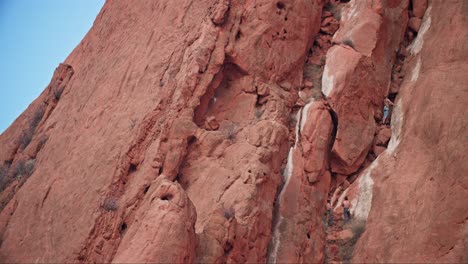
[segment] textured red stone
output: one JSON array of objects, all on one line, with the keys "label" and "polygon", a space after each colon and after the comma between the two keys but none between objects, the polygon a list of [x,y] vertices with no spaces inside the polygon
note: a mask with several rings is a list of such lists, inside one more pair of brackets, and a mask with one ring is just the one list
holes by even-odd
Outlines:
[{"label": "textured red stone", "polygon": [[418,18],[422,18],[424,15],[428,5],[428,0],[411,0],[412,2],[413,8],[413,12],[414,16]]},{"label": "textured red stone", "polygon": [[[466,243],[468,226],[467,221],[468,214],[466,202],[468,195],[466,186],[468,186],[466,154],[468,136],[464,129],[468,124],[468,120],[465,116],[468,99],[465,95],[468,49],[457,43],[467,43],[468,37],[464,24],[467,20],[467,16],[463,9],[466,5],[466,1],[451,1],[449,6],[445,1],[431,1],[424,17],[420,32],[415,40],[409,47],[409,54],[405,66],[407,73],[396,101],[397,108],[392,118],[392,136],[387,151],[378,158],[371,175],[374,182],[372,190],[372,204],[366,226],[366,231],[356,246],[353,262],[394,262],[457,263],[467,262]],[[444,45],[440,45],[440,39],[444,39]]]},{"label": "textured red stone", "polygon": [[[467,43],[465,1],[394,0],[330,1],[320,0],[244,1],[214,0],[134,1],[115,0],[106,2],[90,31],[65,61],[57,67],[49,86],[0,137],[0,262],[71,262],[258,263],[387,262],[466,262],[467,213],[466,112],[467,98],[465,94],[468,51],[462,43]],[[383,102],[387,96],[394,101],[390,127],[381,125]],[[352,223],[343,226],[343,201],[346,196],[351,200]],[[327,198],[331,199],[335,226],[328,228],[324,214]],[[342,253],[351,242],[358,240],[352,246],[346,259]],[[356,223],[361,224],[365,232],[356,232]]]},{"label": "textured red stone", "polygon": [[409,26],[413,31],[418,32],[420,28],[422,22],[423,21],[419,18],[414,17],[410,19],[408,23]]}]

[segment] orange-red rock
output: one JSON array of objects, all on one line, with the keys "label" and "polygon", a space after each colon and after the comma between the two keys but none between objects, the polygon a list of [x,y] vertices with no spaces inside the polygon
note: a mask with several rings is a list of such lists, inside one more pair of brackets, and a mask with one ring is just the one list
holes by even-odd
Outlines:
[{"label": "orange-red rock", "polygon": [[219,124],[214,116],[211,116],[206,119],[205,126],[207,130],[217,130],[219,128]]},{"label": "orange-red rock", "polygon": [[422,18],[424,15],[428,5],[428,1],[426,0],[411,0],[412,2],[413,12],[414,16],[418,18]]},{"label": "orange-red rock", "polygon": [[383,127],[380,127],[375,138],[375,144],[378,145],[382,146],[387,144],[391,136],[391,130],[390,128],[386,126],[381,126]]},{"label": "orange-red rock", "polygon": [[128,226],[125,222],[120,225],[120,234],[125,235],[118,248],[113,259],[115,263],[143,262],[162,263],[192,263],[195,259],[195,248],[196,240],[195,231],[196,213],[195,208],[182,188],[178,184],[163,178],[158,178],[148,190],[148,197],[141,206],[132,226]]},{"label": "orange-red rock", "polygon": [[328,154],[331,141],[333,126],[332,120],[329,112],[322,101],[310,101],[298,115],[300,117],[297,126],[298,135],[294,147],[290,150],[284,176],[284,186],[278,198],[278,212],[279,216],[273,230],[273,238],[268,262],[285,263],[317,263],[324,260],[324,243],[325,235],[321,221],[321,216],[324,212],[324,204],[330,186],[331,176],[328,170]]},{"label": "orange-red rock", "polygon": [[[314,263],[351,260],[339,257],[344,241],[358,240],[353,253],[353,262],[466,262],[467,213],[466,150],[466,95],[467,49],[462,43],[467,43],[465,2],[457,0],[448,5],[441,1],[396,0],[328,1],[317,0],[251,1],[208,0],[192,1],[115,1],[106,2],[89,33],[53,75],[50,85],[0,137],[0,258],[2,262],[84,262],[265,263]],[[350,198],[353,222],[365,223],[365,231],[360,238],[345,228],[328,236],[335,244],[328,244],[324,218],[325,203],[329,197],[339,223],[343,213],[342,203],[345,196]],[[382,120],[383,98],[396,96],[390,129],[376,125]],[[412,24],[424,15],[420,28]],[[415,16],[408,27],[408,15],[412,12]]]},{"label": "orange-red rock", "polygon": [[333,148],[333,155],[331,159],[332,172],[348,175],[357,171],[364,161],[371,145],[376,125],[375,118],[380,113],[383,101],[389,90],[390,82],[391,64],[394,60],[394,52],[399,46],[403,36],[405,27],[407,2],[403,1],[397,4],[384,3],[380,6],[371,1],[350,1],[342,10],[342,17],[340,27],[333,38],[333,42],[342,44],[333,47],[328,51],[326,63],[322,79],[322,91],[328,98],[333,109],[337,116],[338,123],[336,139]]},{"label": "orange-red rock", "polygon": [[373,146],[373,151],[376,157],[377,156],[378,156],[386,150],[386,148],[382,146],[376,145]]},{"label": "orange-red rock", "polygon": [[409,20],[408,25],[413,31],[418,32],[420,28],[422,20],[419,18],[414,17],[410,19]]},{"label": "orange-red rock", "polygon": [[351,230],[350,229],[346,229],[334,234],[330,234],[327,236],[327,240],[333,240],[331,241],[342,240],[347,240],[352,238],[353,236],[353,234]]},{"label": "orange-red rock", "polygon": [[[468,261],[466,253],[467,219],[466,201],[468,197],[467,183],[466,143],[468,138],[463,128],[467,126],[464,109],[468,102],[464,92],[467,83],[466,79],[468,50],[457,43],[467,43],[466,29],[463,25],[468,19],[463,10],[466,1],[452,1],[449,6],[443,1],[431,1],[416,39],[409,47],[409,55],[405,68],[408,73],[405,78],[396,102],[396,107],[392,120],[392,136],[387,151],[376,160],[366,180],[368,187],[363,189],[362,201],[367,201],[366,206],[358,207],[368,212],[366,231],[355,248],[353,262],[414,262],[437,263],[462,263]],[[440,39],[444,39],[444,45],[439,45]]]}]

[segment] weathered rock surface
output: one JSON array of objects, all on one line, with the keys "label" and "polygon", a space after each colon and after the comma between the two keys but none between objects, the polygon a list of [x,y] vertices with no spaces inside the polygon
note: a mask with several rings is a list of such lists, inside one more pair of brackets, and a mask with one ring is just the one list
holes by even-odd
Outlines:
[{"label": "weathered rock surface", "polygon": [[145,262],[158,263],[192,263],[195,258],[195,247],[196,241],[195,232],[196,212],[193,205],[180,185],[164,178],[158,178],[153,184],[154,188],[150,187],[148,191],[149,199],[145,199],[138,214],[135,218],[134,224],[129,229],[125,223],[121,223],[120,232],[126,235],[118,247],[113,263],[130,263],[134,262],[141,263]]},{"label": "weathered rock surface", "polygon": [[373,1],[351,1],[342,8],[342,17],[339,29],[333,37],[333,42],[341,44],[331,47],[326,56],[326,63],[322,80],[322,90],[329,100],[330,104],[337,116],[338,123],[336,139],[333,148],[333,155],[331,159],[331,165],[332,171],[340,174],[349,175],[357,171],[362,164],[371,146],[376,126],[376,120],[381,114],[383,100],[389,92],[391,68],[395,58],[395,51],[399,46],[406,28],[407,14],[407,1],[400,1],[396,3]]},{"label": "weathered rock surface", "polygon": [[[366,178],[368,183],[366,203],[365,210],[370,212],[367,221],[366,230],[356,247],[353,262],[397,262],[460,263],[467,262],[468,213],[466,202],[468,198],[467,157],[466,152],[468,140],[466,130],[468,124],[465,107],[468,103],[466,94],[468,63],[468,48],[458,44],[468,42],[467,20],[467,1],[451,1],[449,6],[443,1],[430,1],[419,34],[409,48],[410,54],[407,59],[406,70],[409,74],[405,77],[397,100],[397,107],[392,118],[392,136],[387,151],[380,156]],[[445,44],[439,45],[442,40]]]},{"label": "weathered rock surface", "polygon": [[331,178],[328,161],[329,149],[332,139],[333,122],[328,109],[322,101],[310,101],[298,115],[300,117],[296,129],[298,133],[295,145],[290,151],[284,175],[284,186],[278,198],[278,218],[275,223],[272,244],[270,250],[269,262],[286,263],[315,263],[324,261],[324,239],[325,235],[321,221],[321,216],[325,210],[323,206],[330,186]]},{"label": "weathered rock surface", "polygon": [[413,31],[418,32],[420,28],[422,21],[420,18],[416,18],[414,17],[409,20],[408,25]]},{"label": "weathered rock surface", "polygon": [[[287,156],[289,132],[288,125],[290,113],[297,96],[297,88],[303,83],[302,70],[309,46],[320,27],[321,1],[285,1],[281,2],[182,1],[152,1],[135,4],[124,1],[107,2],[98,16],[92,29],[65,62],[73,67],[74,73],[52,115],[48,116],[39,127],[50,133],[45,149],[39,153],[30,179],[15,194],[1,216],[4,221],[0,251],[6,261],[33,262],[91,262],[132,261],[131,252],[142,243],[154,245],[144,249],[135,261],[223,260],[241,262],[265,262],[270,239],[273,207],[281,180],[280,171]],[[153,225],[139,226],[167,209],[149,207],[150,189],[157,188],[161,177],[180,183],[195,207],[198,216],[195,227],[197,238],[196,256],[188,252],[191,245],[179,243],[181,227],[158,229]],[[1,138],[1,144],[17,142],[15,137],[24,126],[40,98]],[[185,249],[182,260],[156,254],[171,245]],[[233,211],[228,227],[219,230],[220,220],[214,216],[221,210]],[[19,158],[14,146],[1,151],[2,165]],[[189,213],[173,214],[180,224],[193,221]],[[168,244],[160,249],[153,248],[164,236]],[[121,233],[122,223],[126,224],[128,231]],[[217,251],[217,242],[224,250]],[[215,238],[226,237],[226,241]],[[190,237],[188,230],[184,235]]]},{"label": "weathered rock surface", "polygon": [[[63,262],[266,263],[318,263],[329,261],[386,262],[466,262],[467,210],[466,116],[467,58],[467,3],[462,0],[451,1],[395,0],[329,1],[325,0],[243,1],[220,0],[128,1],[118,0],[106,2],[89,33],[54,74],[49,86],[0,137],[0,262]],[[342,217],[344,196],[350,198],[353,223],[340,229],[327,228],[324,214],[327,197],[331,198],[335,221]],[[383,101],[387,96],[396,102],[390,128],[381,125]],[[345,257],[339,257],[345,245],[349,247]]]},{"label": "weathered rock surface", "polygon": [[428,0],[410,0],[412,1],[413,11],[414,16],[418,18],[422,18],[424,15],[428,5]]}]

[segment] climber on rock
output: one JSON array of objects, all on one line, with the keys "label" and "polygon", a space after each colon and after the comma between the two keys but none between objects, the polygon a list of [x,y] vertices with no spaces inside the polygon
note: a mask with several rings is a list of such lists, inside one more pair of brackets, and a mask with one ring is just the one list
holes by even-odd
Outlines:
[{"label": "climber on rock", "polygon": [[390,99],[386,98],[384,101],[383,117],[382,122],[383,125],[387,125],[391,109],[391,108],[394,104],[393,103]]},{"label": "climber on rock", "polygon": [[349,221],[351,217],[350,210],[350,203],[347,196],[346,195],[342,204],[343,208],[343,213],[344,221],[347,222]]}]

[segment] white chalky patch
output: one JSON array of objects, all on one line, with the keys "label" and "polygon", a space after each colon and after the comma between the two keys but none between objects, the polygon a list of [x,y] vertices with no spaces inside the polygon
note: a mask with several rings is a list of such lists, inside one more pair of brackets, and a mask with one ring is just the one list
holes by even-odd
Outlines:
[{"label": "white chalky patch", "polygon": [[329,63],[327,63],[326,62],[325,67],[322,77],[322,91],[324,95],[328,97],[333,89],[334,83],[334,78],[329,71]]},{"label": "white chalky patch", "polygon": [[[284,218],[282,217],[280,213],[279,212],[279,217],[277,222],[275,225],[272,237],[273,241],[273,249],[268,258],[268,263],[276,263],[276,260],[279,247],[281,240],[281,233],[279,229]],[[294,148],[290,148],[289,152],[286,166],[282,176],[285,182],[280,193],[278,197],[278,201],[281,201],[283,195],[290,181],[291,176],[293,169],[293,159],[292,159]]]},{"label": "white chalky patch", "polygon": [[432,7],[433,6],[429,6],[426,11],[424,16],[423,19],[418,35],[411,45],[409,46],[409,50],[412,55],[415,55],[419,53],[422,49],[424,42],[424,36],[429,29],[431,25],[431,18],[430,14]]},{"label": "white chalky patch", "polygon": [[412,71],[411,76],[411,81],[414,82],[418,80],[420,71],[421,69],[421,57],[419,56],[417,60],[416,64]]},{"label": "white chalky patch", "polygon": [[[285,181],[285,183],[283,189],[283,191],[289,182],[289,179],[292,173],[293,165],[293,158],[292,160],[293,154],[293,150],[296,148],[290,148],[290,150],[288,154],[287,163],[283,174],[283,178]],[[281,192],[280,196],[282,194]]]},{"label": "white chalky patch", "polygon": [[369,167],[362,177],[358,180],[359,186],[359,194],[355,200],[351,201],[352,206],[350,210],[353,212],[353,218],[361,220],[367,220],[371,207],[372,203],[373,190],[373,186],[374,182],[372,178],[372,172],[377,165],[380,158],[377,158]]},{"label": "white chalky patch", "polygon": [[273,250],[268,259],[268,263],[276,263],[277,255],[280,243],[280,236],[279,227],[283,220],[283,218],[280,214],[279,219],[275,226],[275,229],[272,236],[274,247],[273,245]]},{"label": "white chalky patch", "polygon": [[301,111],[298,111],[296,115],[296,119],[297,123],[296,121],[295,136],[296,134],[295,139],[294,149],[295,147],[296,149],[299,139],[300,135],[299,126],[299,121],[302,120],[301,113]]},{"label": "white chalky patch", "polygon": [[391,120],[391,124],[392,134],[386,151],[384,151],[390,155],[395,151],[395,150],[399,144],[401,139],[400,136],[404,119],[403,114],[402,108],[403,108],[402,104],[402,100],[398,100],[394,106]]},{"label": "white chalky patch", "polygon": [[[312,100],[310,102],[306,104],[304,108],[302,110],[302,117],[300,127],[301,134],[303,131],[304,127],[307,120],[308,114],[310,108],[315,102],[316,101]],[[297,132],[297,127],[296,130]]]},{"label": "white chalky patch", "polygon": [[345,8],[342,15],[343,21],[348,21],[351,19],[356,18],[358,14],[358,10],[357,5],[358,7],[357,1],[352,1],[347,5],[352,5],[348,8],[345,7]]}]

